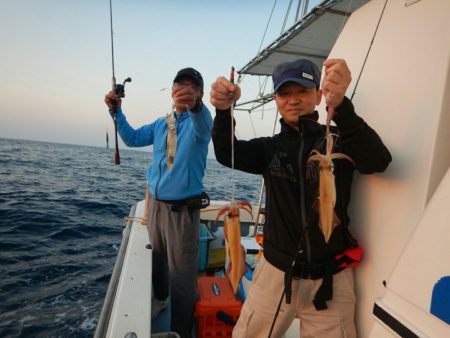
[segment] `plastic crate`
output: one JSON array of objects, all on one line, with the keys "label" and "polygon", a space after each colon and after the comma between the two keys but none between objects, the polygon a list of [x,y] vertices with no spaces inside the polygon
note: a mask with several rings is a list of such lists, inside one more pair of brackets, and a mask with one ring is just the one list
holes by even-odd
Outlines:
[{"label": "plastic crate", "polygon": [[238,318],[242,307],[242,302],[235,297],[229,283],[228,279],[219,277],[209,276],[198,278],[198,292],[200,299],[196,304],[195,313],[197,324],[197,328],[198,336],[203,338],[216,337],[232,337],[232,332],[234,325]]},{"label": "plastic crate", "polygon": [[208,255],[209,249],[208,251],[209,242],[215,238],[211,233],[207,226],[203,223],[200,223],[199,230],[199,252],[198,261],[199,271],[205,271],[206,269],[208,259]]}]

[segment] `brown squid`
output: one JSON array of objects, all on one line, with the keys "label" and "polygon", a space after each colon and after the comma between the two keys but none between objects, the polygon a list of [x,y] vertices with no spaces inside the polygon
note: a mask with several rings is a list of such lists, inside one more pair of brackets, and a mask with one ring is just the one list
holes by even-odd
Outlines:
[{"label": "brown squid", "polygon": [[224,214],[224,229],[226,240],[226,253],[229,259],[229,265],[227,271],[227,275],[233,290],[236,293],[240,280],[246,271],[245,258],[245,250],[241,243],[240,222],[239,218],[240,208],[252,214],[252,205],[247,201],[236,201],[233,199],[231,203],[223,207],[218,213],[216,221]]},{"label": "brown squid", "polygon": [[172,168],[175,156],[177,145],[176,122],[177,122],[173,112],[172,114],[168,114],[166,117],[166,122],[168,127],[168,131],[166,144],[166,148],[167,166],[170,172]]},{"label": "brown squid", "polygon": [[329,119],[327,120],[326,141],[326,154],[321,154],[316,150],[312,150],[312,154],[307,161],[318,161],[320,170],[319,179],[319,211],[321,227],[326,242],[328,243],[330,237],[336,225],[334,208],[336,201],[336,195],[335,178],[333,172],[333,159],[344,159],[348,160],[354,164],[354,161],[348,156],[342,153],[332,153],[334,143],[332,134],[329,130]]}]

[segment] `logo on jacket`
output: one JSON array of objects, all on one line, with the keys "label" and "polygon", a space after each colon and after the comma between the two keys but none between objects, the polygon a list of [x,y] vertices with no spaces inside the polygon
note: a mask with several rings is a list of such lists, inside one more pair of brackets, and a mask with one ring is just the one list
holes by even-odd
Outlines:
[{"label": "logo on jacket", "polygon": [[282,163],[282,159],[287,157],[287,153],[275,153],[273,156],[271,161],[268,167],[270,175],[281,178],[289,180],[291,182],[296,182],[296,179],[294,174],[294,170],[291,164],[286,164]]}]

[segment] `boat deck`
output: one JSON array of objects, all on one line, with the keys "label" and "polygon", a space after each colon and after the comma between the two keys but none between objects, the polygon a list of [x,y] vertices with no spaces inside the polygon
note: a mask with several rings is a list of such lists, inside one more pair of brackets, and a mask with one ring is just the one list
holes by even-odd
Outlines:
[{"label": "boat deck", "polygon": [[[170,304],[155,320],[151,321],[152,275],[152,252],[149,242],[146,225],[142,225],[142,219],[145,201],[143,200],[132,207],[123,235],[122,241],[117,260],[113,272],[95,335],[95,337],[124,337],[131,334],[135,334],[139,337],[176,337],[175,333],[170,333]],[[252,272],[254,265],[254,257],[260,248],[253,237],[243,236],[242,242],[247,251],[247,262],[249,271],[241,282],[241,297],[245,301],[245,295],[251,286]],[[202,212],[201,221],[210,229],[221,225],[220,221],[214,225],[218,210],[228,202],[214,201],[210,207]],[[241,231],[245,234],[253,234],[253,225],[252,216],[241,213]],[[295,321],[284,337],[298,337],[299,321]],[[208,274],[213,273],[217,276],[223,276],[225,266],[221,268],[216,266],[208,270]],[[192,333],[193,338],[197,336],[195,324]],[[201,271],[198,275],[206,275],[206,271]]]}]

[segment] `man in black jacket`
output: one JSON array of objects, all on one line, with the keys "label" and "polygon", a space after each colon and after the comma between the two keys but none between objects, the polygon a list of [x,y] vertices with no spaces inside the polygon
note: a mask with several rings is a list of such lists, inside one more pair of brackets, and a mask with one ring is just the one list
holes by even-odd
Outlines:
[{"label": "man in black jacket", "polygon": [[[384,171],[391,160],[391,155],[377,134],[355,112],[351,101],[344,95],[351,81],[351,74],[344,60],[332,59],[324,61],[325,72],[321,90],[320,85],[320,72],[312,62],[302,59],[280,64],[273,72],[275,102],[282,117],[280,133],[272,137],[255,138],[248,141],[234,139],[234,165],[236,169],[264,176],[266,191],[266,209],[264,229],[264,255],[254,274],[253,283],[232,337],[279,337],[287,330],[294,318],[300,318],[302,337],[356,337],[354,317],[356,303],[352,267],[359,258],[359,247],[348,231],[349,219],[347,214],[354,168],[364,174]],[[325,127],[317,122],[319,113],[314,109],[324,95],[328,107],[334,108],[335,113],[333,117],[336,127],[332,127],[331,132],[337,135],[333,151],[346,154],[353,162],[343,159],[333,160],[333,172],[335,177],[336,197],[333,221],[334,229],[328,241],[322,233],[319,212],[319,164],[315,161],[307,161],[313,150],[323,154],[326,150]],[[216,108],[212,137],[217,161],[226,166],[231,167],[231,127],[230,106],[240,98],[240,88],[220,76],[212,86],[211,102]]]}]

